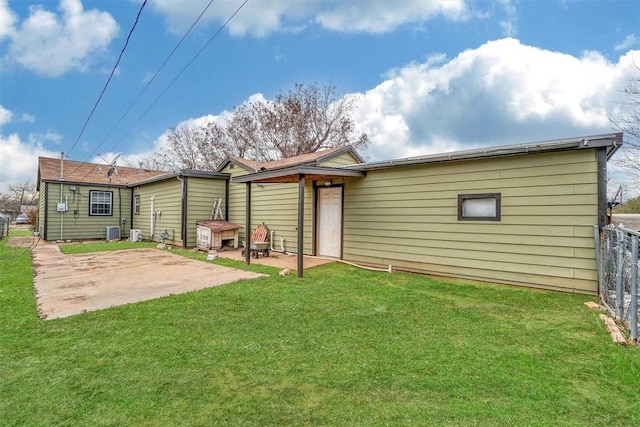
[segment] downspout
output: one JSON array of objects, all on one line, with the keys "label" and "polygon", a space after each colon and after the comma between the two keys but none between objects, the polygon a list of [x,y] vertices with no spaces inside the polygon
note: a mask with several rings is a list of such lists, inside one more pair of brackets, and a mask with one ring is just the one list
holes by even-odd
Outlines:
[{"label": "downspout", "polygon": [[608,218],[607,211],[606,181],[607,173],[607,160],[606,147],[601,147],[596,150],[597,168],[597,177],[598,181],[597,192],[598,190],[597,198],[598,208],[597,206],[598,214],[598,226],[601,228],[610,222],[610,218]]},{"label": "downspout", "polygon": [[305,183],[305,174],[299,174],[298,193],[298,231],[297,229],[298,237],[297,248],[298,252],[297,257],[297,278],[303,278],[304,262],[304,209]]},{"label": "downspout", "polygon": [[155,225],[155,196],[151,196],[150,201],[151,201],[151,205],[150,214],[151,215],[150,220],[150,238],[152,241],[154,237]]},{"label": "downspout", "polygon": [[48,240],[48,235],[47,237],[48,229],[48,204],[49,206],[48,199],[48,182],[45,182],[44,185],[44,227],[42,231],[42,236],[44,240]]},{"label": "downspout", "polygon": [[[60,225],[60,240],[63,240],[64,219],[64,217],[65,211],[61,210],[60,212],[61,216]],[[64,186],[63,182],[60,182],[60,203],[63,203],[63,190]]]},{"label": "downspout", "polygon": [[131,187],[130,202],[130,230],[134,228],[133,218],[134,220],[134,201],[135,187]]},{"label": "downspout", "polygon": [[[64,151],[63,153],[62,151],[60,161],[61,159],[60,166],[61,170],[60,177],[60,203],[64,202],[63,201],[63,193],[64,183],[63,185],[64,177],[63,171]],[[64,211],[59,211],[61,216],[60,223],[60,240],[63,240],[64,218]]]},{"label": "downspout", "polygon": [[230,179],[226,179],[225,182],[225,220],[229,221],[229,197],[230,183]]},{"label": "downspout", "polygon": [[125,235],[124,234],[124,224],[122,214],[122,202],[121,189],[119,186],[118,190],[119,200],[119,214],[118,225],[122,228],[121,232],[121,236]]},{"label": "downspout", "polygon": [[181,175],[177,175],[177,179],[181,182],[181,198],[182,196],[181,205],[181,214],[182,212],[181,224],[182,244],[183,248],[186,248],[188,243],[187,233],[188,229],[187,223],[188,203],[188,185],[186,177],[181,177]]}]

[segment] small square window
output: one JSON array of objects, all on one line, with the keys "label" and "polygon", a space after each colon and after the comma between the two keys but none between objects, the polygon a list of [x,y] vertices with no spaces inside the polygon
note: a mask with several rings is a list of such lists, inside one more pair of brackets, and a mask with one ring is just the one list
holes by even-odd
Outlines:
[{"label": "small square window", "polygon": [[501,221],[501,193],[492,193],[488,194],[464,194],[458,195],[458,220],[474,220],[497,221]]},{"label": "small square window", "polygon": [[134,198],[134,214],[138,215],[139,213],[140,215],[140,195],[135,195]]},{"label": "small square window", "polygon": [[90,191],[89,210],[89,216],[112,216],[112,199],[113,193],[109,191]]}]

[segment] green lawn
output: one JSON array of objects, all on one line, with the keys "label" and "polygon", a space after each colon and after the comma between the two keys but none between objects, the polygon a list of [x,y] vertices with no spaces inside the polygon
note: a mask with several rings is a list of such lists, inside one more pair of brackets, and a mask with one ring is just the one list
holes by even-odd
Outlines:
[{"label": "green lawn", "polygon": [[585,296],[440,280],[412,274],[367,272],[336,263],[307,270],[304,279],[278,276],[272,268],[270,277],[49,321],[37,319],[29,255],[21,256],[1,242],[0,253],[0,424],[17,426],[104,425],[484,425],[602,425],[640,425],[640,348],[613,346],[596,313],[584,307]]}]

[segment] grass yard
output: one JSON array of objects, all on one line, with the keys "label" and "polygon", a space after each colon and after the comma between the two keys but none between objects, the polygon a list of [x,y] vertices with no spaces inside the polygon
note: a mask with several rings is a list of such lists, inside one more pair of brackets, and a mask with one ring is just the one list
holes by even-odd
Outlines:
[{"label": "grass yard", "polygon": [[[640,348],[613,346],[596,313],[584,307],[585,296],[440,280],[414,274],[367,272],[336,263],[307,270],[304,279],[277,276],[277,270],[261,267],[272,276],[57,320],[41,321],[36,315],[30,259],[5,246],[6,240],[0,243],[0,425],[116,425],[490,425],[583,425],[620,426],[640,425]],[[177,251],[184,255],[197,256],[189,251]]]}]

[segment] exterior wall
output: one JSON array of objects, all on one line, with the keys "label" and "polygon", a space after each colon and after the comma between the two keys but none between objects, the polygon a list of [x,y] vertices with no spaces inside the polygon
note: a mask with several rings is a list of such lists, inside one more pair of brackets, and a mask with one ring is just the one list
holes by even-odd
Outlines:
[{"label": "exterior wall", "polygon": [[[164,242],[171,245],[182,246],[182,182],[176,178],[161,181],[149,183],[134,188],[133,196],[140,195],[140,214],[133,214],[132,229],[140,229],[145,239],[151,239],[157,241],[162,241],[161,234],[164,230],[168,231],[170,238]],[[152,223],[152,209],[151,211],[152,197],[154,200],[154,209],[156,213],[153,229],[151,229]]]},{"label": "exterior wall", "polygon": [[354,157],[351,153],[347,152],[342,154],[338,156],[332,157],[323,161],[319,163],[320,166],[329,167],[337,167],[356,164],[360,163],[360,161]]},{"label": "exterior wall", "polygon": [[[71,191],[68,183],[62,183],[62,200],[67,202],[69,211],[62,213],[57,211],[57,204],[60,200],[61,186],[60,182],[51,182],[47,184],[43,182],[40,186],[41,190],[46,187],[44,200],[40,204],[39,216],[41,235],[45,240],[73,240],[106,239],[106,226],[121,226],[121,237],[128,237],[131,208],[131,192],[130,188],[84,185],[76,185],[76,191]],[[89,216],[89,194],[90,190],[107,191],[112,191],[112,216]],[[121,218],[125,219],[124,228],[121,223]],[[45,214],[46,216],[46,231],[45,228]],[[47,208],[45,210],[45,196]]]},{"label": "exterior wall", "polygon": [[[252,193],[251,226],[252,230],[260,224],[264,222],[273,234],[273,245],[275,250],[280,250],[281,238],[284,238],[284,247],[287,252],[297,252],[297,220],[298,198],[298,183],[294,184],[267,184],[259,186],[252,184]],[[240,241],[246,240],[247,233],[245,229],[246,217],[246,184],[238,184],[231,182],[229,186],[229,221],[242,226],[239,232]],[[305,188],[305,214],[304,231],[305,247],[304,252],[310,254],[312,247],[311,243],[312,229],[312,204],[313,200],[312,183],[307,182]],[[241,176],[250,172],[236,165],[233,169],[228,165],[222,172],[231,174],[232,177]]]},{"label": "exterior wall", "polygon": [[45,210],[47,194],[47,184],[43,181],[39,182],[38,207],[38,211],[37,230],[42,238],[44,238],[45,226]]},{"label": "exterior wall", "polygon": [[[275,250],[280,250],[281,238],[284,238],[284,247],[287,252],[296,252],[298,239],[297,235],[298,183],[293,184],[266,184],[259,186],[252,184],[252,208],[251,212],[252,224],[252,230],[260,224],[264,222],[273,234],[274,241],[273,245]],[[236,184],[231,182],[229,186],[229,221],[242,226],[239,233],[241,241],[246,239],[247,233],[245,229],[246,213],[246,184]],[[313,254],[312,236],[313,232],[313,214],[314,190],[312,182],[306,182],[305,188],[304,215],[304,254]],[[320,163],[321,166],[333,167],[359,163],[350,153],[345,153],[338,156],[332,157]],[[221,172],[229,174],[233,177],[245,175],[250,172],[241,166],[228,164]],[[341,178],[336,184],[344,182]]]},{"label": "exterior wall", "polygon": [[250,173],[245,169],[232,163],[230,163],[220,172],[228,174],[231,176],[229,187],[229,211],[228,218],[226,220],[241,226],[239,230],[239,239],[241,241],[246,239],[245,224],[245,209],[246,205],[245,184],[236,184],[232,182],[233,177],[238,177]]},{"label": "exterior wall", "polygon": [[[597,291],[597,274],[594,249],[593,227],[598,221],[598,176],[595,150],[576,150],[563,152],[402,167],[380,170],[370,170],[365,178],[349,179],[344,191],[344,259],[369,265],[392,266],[396,268],[433,274],[503,283],[591,293]],[[502,216],[500,221],[457,220],[457,195],[469,193],[502,193]]]},{"label": "exterior wall", "polygon": [[223,199],[221,208],[224,216],[225,208],[225,202],[226,180],[222,179],[214,179],[191,177],[186,177],[187,187],[188,191],[187,198],[187,213],[186,217],[187,243],[187,247],[193,247],[197,246],[197,235],[196,222],[200,220],[208,220],[210,216],[214,199],[219,198]]}]

